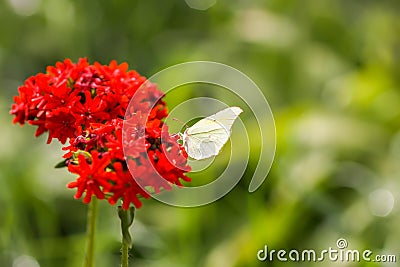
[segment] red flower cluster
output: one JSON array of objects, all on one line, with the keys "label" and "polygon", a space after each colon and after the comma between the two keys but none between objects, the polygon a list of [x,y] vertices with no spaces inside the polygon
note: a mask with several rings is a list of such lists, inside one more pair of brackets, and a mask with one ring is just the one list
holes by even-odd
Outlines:
[{"label": "red flower cluster", "polygon": [[141,205],[139,197],[149,198],[149,194],[144,187],[158,192],[162,189],[171,189],[171,184],[181,185],[180,179],[191,181],[185,174],[191,169],[187,164],[187,154],[174,136],[169,134],[162,120],[168,115],[162,92],[135,71],[128,71],[128,65],[124,63],[119,65],[113,60],[108,66],[97,63],[90,65],[86,59],[80,59],[76,65],[67,59],[47,68],[46,74],[41,73],[27,79],[19,89],[19,95],[15,97],[10,114],[15,115],[14,122],[22,125],[26,122],[37,126],[36,137],[48,131],[48,144],[56,137],[63,145],[69,140],[69,145],[63,148],[67,152],[64,156],[65,160],[62,166],[67,166],[69,171],[79,175],[77,180],[68,184],[68,188],[77,188],[75,198],[80,198],[85,194],[83,201],[88,204],[93,196],[102,199],[107,198],[111,205],[122,199],[124,209],[128,209],[132,202],[138,209]]}]

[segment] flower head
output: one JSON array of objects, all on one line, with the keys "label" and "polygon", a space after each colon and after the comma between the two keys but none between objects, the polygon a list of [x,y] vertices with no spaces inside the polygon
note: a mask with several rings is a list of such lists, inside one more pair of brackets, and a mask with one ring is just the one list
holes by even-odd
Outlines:
[{"label": "flower head", "polygon": [[[155,85],[148,82],[135,71],[129,70],[126,63],[118,64],[114,60],[108,65],[102,65],[97,62],[91,65],[83,57],[75,65],[69,58],[53,66],[49,66],[46,73],[40,73],[27,79],[23,85],[18,88],[19,95],[15,96],[10,113],[15,116],[13,122],[21,124],[26,122],[37,127],[36,136],[48,132],[48,143],[55,139],[65,144],[65,164],[70,172],[79,175],[76,180],[68,184],[68,188],[77,188],[76,198],[84,197],[83,201],[88,204],[93,196],[102,199],[107,198],[111,205],[122,199],[124,209],[128,209],[131,203],[137,207],[141,206],[140,197],[149,198],[149,194],[142,185],[151,188],[156,192],[165,189],[171,189],[171,184],[182,185],[181,180],[187,181],[191,180],[184,174],[191,170],[187,163],[187,155],[177,140],[164,131],[165,126],[163,120],[168,114],[166,103],[162,100],[163,94]],[[125,159],[124,148],[129,156]],[[122,131],[124,122],[126,126],[126,131]],[[128,104],[134,100],[133,106]],[[130,114],[126,119],[124,114]],[[128,105],[131,110],[127,113]],[[162,176],[161,180],[156,178]]]}]

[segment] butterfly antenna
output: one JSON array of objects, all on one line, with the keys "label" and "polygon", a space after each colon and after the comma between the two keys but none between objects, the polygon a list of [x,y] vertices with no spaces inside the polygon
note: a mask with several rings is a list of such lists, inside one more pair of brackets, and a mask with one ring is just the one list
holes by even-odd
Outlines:
[{"label": "butterfly antenna", "polygon": [[189,128],[189,126],[185,123],[177,118],[173,118],[173,120],[178,122],[182,124],[180,125],[186,126],[184,127]]}]

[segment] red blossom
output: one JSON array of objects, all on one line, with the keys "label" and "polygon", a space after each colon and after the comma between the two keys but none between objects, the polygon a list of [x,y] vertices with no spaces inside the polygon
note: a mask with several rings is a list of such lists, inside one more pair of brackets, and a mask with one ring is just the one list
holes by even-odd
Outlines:
[{"label": "red blossom", "polygon": [[[68,138],[75,136],[79,129],[75,125],[76,120],[75,118],[68,108],[57,108],[51,111],[53,112],[48,112],[44,121],[44,126],[49,132],[49,138],[48,143],[50,143],[53,138],[58,138],[61,143],[64,145]],[[41,123],[42,120],[35,121],[33,120],[29,122],[34,125],[37,122]]]},{"label": "red blossom", "polygon": [[140,198],[149,198],[149,193],[144,188],[151,187],[156,193],[163,189],[171,190],[171,184],[182,185],[181,181],[191,181],[185,174],[191,169],[187,164],[187,155],[181,145],[167,132],[163,120],[168,114],[166,103],[162,100],[163,94],[160,90],[135,71],[129,70],[126,63],[119,64],[112,60],[108,66],[96,62],[91,66],[84,57],[75,64],[68,58],[54,66],[49,66],[46,73],[40,73],[27,79],[23,85],[18,88],[19,95],[15,96],[10,113],[15,116],[13,122],[21,124],[27,123],[37,126],[36,136],[48,132],[48,143],[57,138],[62,144],[69,143],[62,149],[66,152],[64,159],[69,171],[78,175],[76,180],[68,184],[68,188],[78,188],[74,198],[80,198],[84,195],[83,202],[89,203],[93,195],[99,199],[107,198],[110,204],[122,201],[124,210],[132,204],[138,208],[142,205]]},{"label": "red blossom", "polygon": [[108,112],[108,104],[105,99],[103,99],[100,97],[92,97],[91,91],[86,91],[81,95],[82,101],[76,101],[72,107],[70,111],[76,119],[76,125],[80,126],[84,126],[86,128],[90,126],[90,124],[94,122],[107,121],[110,119],[110,115]]},{"label": "red blossom", "polygon": [[78,154],[78,164],[72,163],[68,165],[68,170],[72,173],[78,174],[79,176],[76,181],[68,183],[67,188],[77,188],[77,191],[75,195],[75,198],[79,199],[85,192],[84,203],[89,203],[91,200],[93,194],[99,199],[104,199],[103,189],[107,189],[110,185],[109,180],[111,175],[106,171],[106,167],[111,163],[110,157],[106,154],[101,155],[96,151],[91,152],[91,158],[87,158],[84,154]]},{"label": "red blossom", "polygon": [[[121,162],[114,163],[115,175],[115,184],[110,190],[114,195],[108,199],[110,204],[115,204],[120,198],[124,201],[122,207],[127,210],[132,202],[137,208],[140,208],[142,204],[137,196],[139,195],[145,198],[149,198],[150,194],[144,190],[138,185],[136,181],[132,176],[130,172],[124,170],[123,166]],[[136,165],[132,167],[138,177],[142,177],[146,172],[145,166]],[[133,160],[130,164],[135,164]]]}]

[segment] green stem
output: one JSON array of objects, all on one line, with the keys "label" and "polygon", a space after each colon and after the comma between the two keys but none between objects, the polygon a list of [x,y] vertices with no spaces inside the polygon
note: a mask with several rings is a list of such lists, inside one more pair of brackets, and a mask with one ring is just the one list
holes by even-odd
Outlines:
[{"label": "green stem", "polygon": [[132,225],[134,220],[135,212],[135,208],[131,206],[128,210],[124,210],[120,205],[118,208],[118,215],[120,219],[121,223],[122,243],[121,267],[128,267],[129,265],[129,250],[132,246],[132,238],[130,234],[129,229]]},{"label": "green stem", "polygon": [[95,197],[93,197],[90,204],[89,205],[87,217],[87,237],[86,252],[84,262],[84,267],[93,267],[94,265],[94,245],[95,241],[96,223],[97,216],[98,210],[98,199]]},{"label": "green stem", "polygon": [[129,265],[129,243],[128,245],[124,238],[122,238],[122,250],[121,263],[121,267],[128,267]]}]

